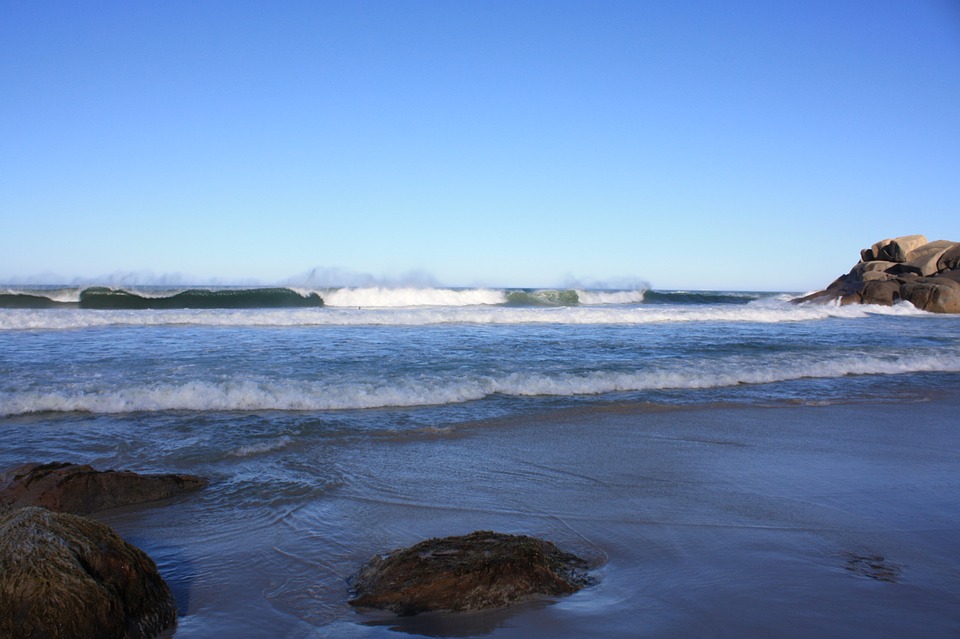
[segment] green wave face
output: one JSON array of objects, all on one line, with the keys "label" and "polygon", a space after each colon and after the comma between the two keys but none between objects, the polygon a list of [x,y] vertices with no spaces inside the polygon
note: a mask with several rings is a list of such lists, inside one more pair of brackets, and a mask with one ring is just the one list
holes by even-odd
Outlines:
[{"label": "green wave face", "polygon": [[575,306],[579,304],[579,297],[576,291],[571,289],[564,289],[560,290],[554,289],[532,290],[525,289],[509,291],[506,296],[506,304],[510,306]]},{"label": "green wave face", "polygon": [[81,292],[79,306],[84,309],[115,310],[176,309],[232,309],[323,307],[323,300],[315,292],[305,296],[287,288],[265,288],[259,289],[225,290],[192,289],[164,297],[147,297],[126,291],[94,286]]},{"label": "green wave face", "polygon": [[759,294],[699,291],[688,292],[684,291],[647,291],[644,296],[644,303],[679,304],[746,304],[763,296]]},{"label": "green wave face", "polygon": [[58,302],[47,297],[38,295],[14,293],[0,294],[0,308],[7,309],[38,309],[57,308],[67,306],[76,306],[76,304]]}]

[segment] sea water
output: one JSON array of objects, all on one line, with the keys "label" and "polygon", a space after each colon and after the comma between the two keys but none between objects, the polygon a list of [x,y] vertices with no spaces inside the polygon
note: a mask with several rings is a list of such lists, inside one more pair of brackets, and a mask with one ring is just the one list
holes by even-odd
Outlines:
[{"label": "sea water", "polygon": [[[595,477],[591,468],[536,468],[537,451],[474,447],[469,434],[488,425],[501,444],[544,416],[638,409],[658,411],[710,406],[768,407],[923,401],[944,390],[960,389],[960,318],[920,312],[908,304],[886,307],[793,304],[788,294],[500,289],[331,289],[292,292],[310,302],[289,304],[271,288],[268,309],[248,289],[231,304],[229,288],[215,303],[194,303],[207,292],[150,289],[128,290],[109,308],[93,308],[81,289],[47,287],[3,290],[0,307],[0,468],[31,461],[67,461],[148,472],[187,472],[211,477],[211,488],[166,506],[122,510],[104,517],[154,557],[177,594],[182,619],[176,637],[230,636],[362,636],[389,631],[374,624],[355,625],[356,613],[345,605],[350,571],[368,556],[436,532],[449,534],[498,525],[510,532],[545,532],[522,515],[531,505],[512,507],[504,496],[544,480],[558,496],[568,476]],[[494,474],[490,485],[466,491],[460,483],[469,469]],[[575,450],[592,445],[581,429],[561,444]],[[558,534],[589,554],[593,546],[563,527]],[[438,508],[437,527],[415,522]],[[428,489],[403,485],[432,476]],[[537,521],[560,519],[559,506]],[[453,634],[475,631],[459,622]],[[180,295],[178,304],[152,303]],[[407,454],[427,442],[420,458]],[[582,485],[569,496],[589,494]]]},{"label": "sea water", "polygon": [[325,308],[176,309],[172,310],[0,309],[0,415],[11,417],[51,413],[99,415],[170,412],[281,411],[296,419],[311,412],[366,425],[368,409],[401,410],[410,423],[443,421],[452,407],[461,418],[482,418],[503,412],[590,401],[687,402],[802,398],[810,402],[833,400],[850,392],[886,392],[885,375],[960,372],[957,318],[922,313],[907,304],[890,308],[793,305],[786,295],[564,291],[338,289],[322,292]]}]

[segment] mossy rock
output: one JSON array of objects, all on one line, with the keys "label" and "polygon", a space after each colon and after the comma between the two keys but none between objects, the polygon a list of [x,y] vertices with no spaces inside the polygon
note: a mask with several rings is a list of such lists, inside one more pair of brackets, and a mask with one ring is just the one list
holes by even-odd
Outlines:
[{"label": "mossy rock", "polygon": [[176,624],[176,605],[170,590],[159,574],[155,564],[144,552],[123,540],[108,526],[76,515],[57,513],[39,507],[28,507],[0,514],[0,637],[7,639],[144,639],[153,637]]},{"label": "mossy rock", "polygon": [[361,568],[352,581],[353,597],[349,602],[354,606],[389,610],[401,615],[412,615],[429,611],[449,611],[456,612],[497,608],[540,596],[558,596],[571,594],[592,583],[585,560],[559,549],[553,543],[536,538],[483,531],[478,531],[468,535],[430,539],[408,548],[376,556]]},{"label": "mossy rock", "polygon": [[38,506],[61,512],[84,515],[106,509],[161,500],[205,487],[208,483],[206,479],[192,475],[178,474],[140,474],[129,471],[107,470],[101,472],[88,465],[54,462],[45,464],[29,463],[8,470],[0,476],[0,510],[29,506]]}]

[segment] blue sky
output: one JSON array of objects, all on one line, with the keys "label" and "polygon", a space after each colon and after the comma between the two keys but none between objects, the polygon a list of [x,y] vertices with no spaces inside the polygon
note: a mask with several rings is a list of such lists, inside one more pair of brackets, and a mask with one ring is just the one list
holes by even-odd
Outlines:
[{"label": "blue sky", "polygon": [[857,261],[859,249],[885,237],[916,233],[960,242],[960,3],[950,0],[528,2],[524,1],[244,2],[0,2],[0,120],[4,152],[0,154],[1,282],[105,279],[125,272],[195,282],[278,282],[319,267],[400,280],[413,271],[445,285],[550,286],[570,282],[648,282],[656,288],[807,290],[822,287]]}]

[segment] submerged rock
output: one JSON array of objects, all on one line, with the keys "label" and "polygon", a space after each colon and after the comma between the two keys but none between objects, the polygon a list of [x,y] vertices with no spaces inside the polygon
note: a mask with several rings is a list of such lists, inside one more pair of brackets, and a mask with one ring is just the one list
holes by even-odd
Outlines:
[{"label": "submerged rock", "polygon": [[429,611],[466,611],[501,607],[539,595],[555,596],[571,594],[592,583],[588,575],[586,562],[575,555],[559,550],[553,543],[535,538],[484,531],[478,531],[465,536],[430,539],[408,548],[373,557],[355,576],[352,584],[354,597],[349,602],[354,606],[389,610],[401,615],[412,615]]},{"label": "submerged rock", "polygon": [[170,590],[158,573],[155,563],[138,548],[126,542],[107,526],[79,516],[28,506],[0,515],[0,637],[7,639],[140,639],[152,637],[176,624],[176,605]]},{"label": "submerged rock", "polygon": [[187,491],[195,490],[207,486],[207,480],[193,475],[173,474],[155,475],[113,470],[99,471],[88,465],[79,465],[67,463],[29,463],[9,470],[0,476],[0,510],[26,506],[40,506],[54,511],[78,514],[87,514],[109,508],[165,499]]},{"label": "submerged rock", "polygon": [[798,299],[794,302],[828,302],[846,304],[868,304],[891,305],[900,301],[907,301],[922,310],[939,313],[960,313],[960,243],[942,240],[930,242],[921,234],[883,240],[861,251],[861,260],[846,274],[841,276],[825,289]]},{"label": "submerged rock", "polygon": [[882,555],[864,555],[856,553],[846,553],[846,560],[845,569],[852,574],[884,582],[895,583],[899,581],[902,571],[900,566],[887,560]]}]

